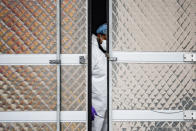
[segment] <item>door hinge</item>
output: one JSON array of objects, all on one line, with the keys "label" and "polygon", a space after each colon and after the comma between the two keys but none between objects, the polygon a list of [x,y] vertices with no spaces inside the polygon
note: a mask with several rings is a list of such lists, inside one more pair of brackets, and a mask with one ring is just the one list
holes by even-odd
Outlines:
[{"label": "door hinge", "polygon": [[194,110],[187,110],[185,111],[184,112],[184,119],[187,120],[196,120],[196,111]]},{"label": "door hinge", "polygon": [[61,60],[57,59],[55,60],[49,60],[49,63],[52,64],[61,64]]},{"label": "door hinge", "polygon": [[194,53],[186,53],[188,54],[184,54],[183,57],[184,61],[187,62],[195,62],[196,60],[196,53],[192,54]]},{"label": "door hinge", "polygon": [[85,56],[79,56],[79,63],[82,64],[87,64],[87,58],[86,60]]}]

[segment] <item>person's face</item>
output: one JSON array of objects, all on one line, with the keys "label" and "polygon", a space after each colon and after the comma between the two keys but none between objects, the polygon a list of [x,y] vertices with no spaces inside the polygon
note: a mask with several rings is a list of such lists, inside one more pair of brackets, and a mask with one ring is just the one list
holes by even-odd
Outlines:
[{"label": "person's face", "polygon": [[97,41],[98,39],[99,44],[102,44],[103,40],[107,40],[107,35],[102,34],[98,34],[97,37]]}]

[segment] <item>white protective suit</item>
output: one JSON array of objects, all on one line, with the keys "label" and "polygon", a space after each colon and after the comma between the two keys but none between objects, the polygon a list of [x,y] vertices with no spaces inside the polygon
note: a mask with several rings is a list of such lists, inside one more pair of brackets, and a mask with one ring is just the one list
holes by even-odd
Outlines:
[{"label": "white protective suit", "polygon": [[107,131],[106,108],[107,110],[107,60],[104,53],[100,50],[98,45],[97,38],[95,35],[92,35],[92,105],[95,109],[97,113],[100,116],[95,116],[95,118],[92,122],[92,131]]}]

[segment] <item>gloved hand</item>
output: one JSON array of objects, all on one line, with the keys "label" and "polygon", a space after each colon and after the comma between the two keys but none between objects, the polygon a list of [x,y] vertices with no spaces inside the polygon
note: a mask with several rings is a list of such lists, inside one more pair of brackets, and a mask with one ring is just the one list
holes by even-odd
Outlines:
[{"label": "gloved hand", "polygon": [[96,114],[97,116],[97,113],[94,107],[91,107],[91,115],[92,115],[91,119],[94,120],[95,116]]}]

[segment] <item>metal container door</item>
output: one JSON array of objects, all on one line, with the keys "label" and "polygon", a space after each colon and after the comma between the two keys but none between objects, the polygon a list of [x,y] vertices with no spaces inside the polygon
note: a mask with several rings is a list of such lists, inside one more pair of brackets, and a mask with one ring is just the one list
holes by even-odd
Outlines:
[{"label": "metal container door", "polygon": [[87,0],[62,0],[61,5],[61,54],[62,52],[61,58],[62,62],[61,71],[61,104],[62,130],[67,131],[76,131],[74,130],[82,131],[87,130],[87,109],[88,111],[87,104],[87,65],[87,43],[88,39],[87,36],[88,32],[87,31],[88,27],[87,22],[88,22],[87,15],[88,14],[87,9]]},{"label": "metal container door", "polygon": [[110,61],[110,105],[111,119],[110,128],[114,131],[153,130],[195,130],[196,128],[195,118],[196,106],[196,67],[195,63],[196,59],[196,34],[196,15],[196,2],[193,0],[147,0],[149,1],[131,0],[126,1],[120,0],[110,0],[109,7],[110,14],[109,18],[110,44],[110,57],[117,57],[117,61]]},{"label": "metal container door", "polygon": [[72,0],[68,1],[54,0],[0,0],[0,73],[0,130],[43,130],[47,131],[62,130],[86,130],[87,124],[87,96],[87,61],[84,61],[87,56],[87,0]]}]

